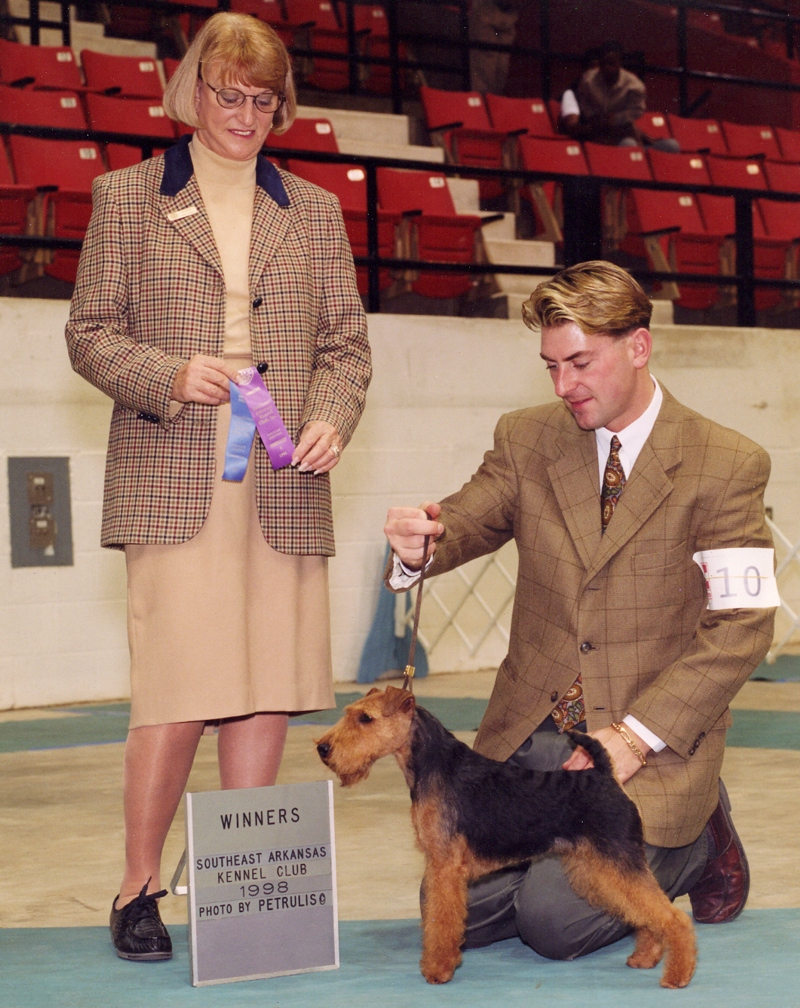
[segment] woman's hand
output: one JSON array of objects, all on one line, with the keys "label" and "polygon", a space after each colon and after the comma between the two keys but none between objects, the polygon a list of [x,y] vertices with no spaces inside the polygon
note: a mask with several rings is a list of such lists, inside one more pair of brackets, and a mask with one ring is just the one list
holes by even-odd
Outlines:
[{"label": "woman's hand", "polygon": [[[642,768],[642,763],[619,733],[610,726],[591,733],[591,737],[596,738],[607,750],[612,760],[617,778],[622,785]],[[586,750],[579,746],[573,752],[570,757],[561,767],[565,770],[580,770],[593,768],[594,764]],[[626,726],[627,730],[645,756],[650,752],[650,748],[633,730]]]},{"label": "woman's hand", "polygon": [[230,400],[229,381],[235,378],[237,370],[218,358],[197,354],[179,369],[174,380],[171,398],[183,403],[195,402],[207,405],[218,406]]},{"label": "woman's hand", "polygon": [[333,425],[325,421],[315,420],[305,425],[299,442],[293,454],[292,465],[298,467],[301,472],[312,470],[317,474],[328,472],[338,464],[343,446],[341,438]]}]

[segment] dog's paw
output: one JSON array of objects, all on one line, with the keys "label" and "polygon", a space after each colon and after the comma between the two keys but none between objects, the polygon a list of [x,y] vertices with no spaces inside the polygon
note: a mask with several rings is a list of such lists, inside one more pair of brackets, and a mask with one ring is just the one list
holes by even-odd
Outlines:
[{"label": "dog's paw", "polygon": [[637,950],[629,956],[626,962],[627,966],[638,969],[652,969],[660,962],[662,955],[660,948],[649,948],[645,950]]},{"label": "dog's paw", "polygon": [[689,983],[693,975],[685,976],[678,975],[676,976],[669,976],[666,974],[661,978],[660,985],[661,987],[669,989],[680,989],[686,987]]},{"label": "dog's paw", "polygon": [[460,962],[460,957],[455,961],[450,960],[448,961],[435,960],[424,956],[420,963],[421,973],[429,984],[443,984],[449,982],[452,978],[456,968]]}]

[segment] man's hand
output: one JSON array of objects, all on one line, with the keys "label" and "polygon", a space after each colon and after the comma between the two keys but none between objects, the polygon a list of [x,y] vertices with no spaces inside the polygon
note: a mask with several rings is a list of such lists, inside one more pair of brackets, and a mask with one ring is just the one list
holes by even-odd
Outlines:
[{"label": "man's hand", "polygon": [[392,549],[406,567],[412,570],[419,570],[422,565],[425,535],[431,536],[427,555],[432,556],[436,548],[435,539],[444,533],[444,526],[436,520],[441,512],[441,505],[431,502],[424,502],[420,508],[398,507],[389,510],[384,531]]},{"label": "man's hand", "polygon": [[299,471],[303,472],[311,470],[316,474],[324,473],[333,469],[339,462],[343,445],[342,440],[334,426],[326,421],[316,420],[305,423],[300,440],[293,454],[292,465],[297,466]]},{"label": "man's hand", "polygon": [[[609,726],[588,734],[596,739],[605,747],[612,759],[617,778],[622,785],[641,769],[642,763],[625,741],[619,732]],[[586,750],[579,746],[573,752],[570,757],[563,765],[563,770],[581,770],[593,768],[594,764]],[[650,752],[650,747],[626,724],[626,729],[645,756]]]},{"label": "man's hand", "polygon": [[207,405],[218,406],[230,400],[229,381],[235,378],[237,369],[217,358],[196,354],[176,372],[171,395],[172,399],[182,403],[196,402]]}]

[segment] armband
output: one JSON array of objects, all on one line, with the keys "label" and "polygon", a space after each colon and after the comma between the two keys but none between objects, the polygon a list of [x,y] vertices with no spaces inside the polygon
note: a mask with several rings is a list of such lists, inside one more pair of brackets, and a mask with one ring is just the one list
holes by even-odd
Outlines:
[{"label": "armband", "polygon": [[774,570],[774,550],[770,548],[757,548],[747,547],[704,550],[693,554],[692,560],[701,568],[705,581],[708,598],[708,610],[715,610],[741,608],[769,608],[781,605]]}]

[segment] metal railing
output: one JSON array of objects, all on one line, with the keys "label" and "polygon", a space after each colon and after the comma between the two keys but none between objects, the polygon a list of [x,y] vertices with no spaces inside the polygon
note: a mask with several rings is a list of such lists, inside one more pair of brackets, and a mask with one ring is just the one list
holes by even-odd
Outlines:
[{"label": "metal railing", "polygon": [[[552,70],[554,64],[581,64],[581,53],[556,51],[551,46],[551,0],[539,0],[539,46],[503,45],[470,39],[469,0],[449,0],[448,6],[458,10],[455,36],[423,34],[399,29],[399,10],[402,0],[381,0],[387,16],[389,55],[384,57],[368,55],[360,51],[360,37],[355,28],[354,10],[360,0],[336,0],[344,12],[342,28],[348,37],[348,51],[342,53],[313,48],[289,47],[292,54],[299,57],[346,63],[348,67],[349,92],[355,94],[369,90],[361,87],[359,72],[361,67],[384,66],[389,67],[391,104],[393,112],[401,114],[405,95],[404,75],[414,71],[435,71],[449,74],[460,89],[470,91],[470,53],[474,51],[495,52],[534,58],[540,62],[539,91],[545,100],[552,96]],[[800,84],[707,71],[690,66],[688,10],[750,16],[784,25],[787,56],[792,57],[798,50],[795,37],[800,17],[756,4],[746,8],[710,0],[649,0],[652,4],[678,10],[675,20],[677,66],[666,66],[644,63],[636,68],[643,72],[677,78],[680,115],[690,116],[698,104],[689,99],[689,82],[693,80],[786,92],[800,92]],[[0,24],[29,25],[32,44],[39,44],[41,28],[55,28],[61,31],[64,46],[70,44],[69,3],[60,2],[61,20],[48,20],[40,18],[40,0],[30,0],[29,18],[0,15]],[[174,3],[163,0],[114,0],[114,5],[149,8],[173,16],[181,13],[208,14],[213,8],[187,3]],[[454,60],[447,63],[401,56],[403,44],[413,47],[415,43],[434,44],[442,53],[453,52]],[[230,0],[218,0],[217,10],[229,10]],[[415,0],[421,4],[440,5],[442,0]]]},{"label": "metal railing", "polygon": [[[735,287],[737,292],[737,325],[748,327],[756,326],[755,290],[759,287],[800,291],[800,280],[759,278],[755,276],[753,219],[754,199],[800,203],[800,194],[768,190],[645,181],[596,176],[579,176],[539,170],[489,168],[385,157],[265,147],[263,152],[276,158],[362,166],[366,177],[367,213],[367,256],[355,256],[356,265],[367,269],[368,279],[367,310],[380,312],[379,276],[382,269],[463,274],[553,275],[565,266],[603,257],[602,194],[605,187],[730,196],[735,202],[736,274],[705,274],[632,269],[628,272],[641,281],[671,282]],[[563,185],[563,264],[555,267],[494,263],[453,263],[383,257],[379,249],[377,172],[380,167],[435,171],[452,177],[501,180],[512,186],[552,180]],[[0,133],[57,139],[123,143],[140,147],[145,157],[155,148],[167,147],[176,141],[133,134],[27,126],[0,123]],[[64,248],[80,248],[80,240],[0,235],[0,245]]]}]

